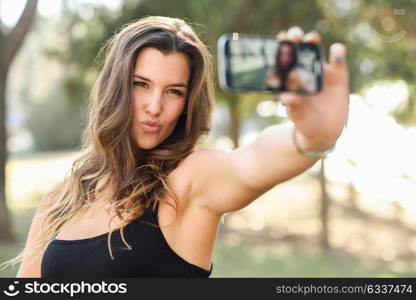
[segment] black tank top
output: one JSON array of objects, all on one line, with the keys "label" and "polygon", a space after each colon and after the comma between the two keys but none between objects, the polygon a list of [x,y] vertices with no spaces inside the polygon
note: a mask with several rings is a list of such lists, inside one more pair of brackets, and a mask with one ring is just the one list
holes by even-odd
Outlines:
[{"label": "black tank top", "polygon": [[107,243],[108,233],[90,238],[75,240],[65,240],[53,239],[46,249],[41,262],[41,277],[52,278],[75,277],[210,277],[213,265],[207,270],[188,262],[172,250],[165,239],[159,227],[152,226],[147,223],[159,225],[157,218],[157,206],[155,213],[150,205],[140,217],[127,225],[124,229],[124,236],[127,242],[133,249],[129,251],[121,238],[120,230],[114,231],[111,236],[112,254],[115,259],[111,259]]}]

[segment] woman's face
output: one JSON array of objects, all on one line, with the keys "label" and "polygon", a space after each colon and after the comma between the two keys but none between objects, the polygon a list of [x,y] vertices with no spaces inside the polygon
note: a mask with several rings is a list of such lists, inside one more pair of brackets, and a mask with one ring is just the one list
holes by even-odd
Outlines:
[{"label": "woman's face", "polygon": [[280,49],[279,66],[284,67],[286,67],[290,65],[293,59],[293,53],[292,49],[289,45],[283,44]]},{"label": "woman's face", "polygon": [[181,53],[175,53],[165,54],[155,48],[148,47],[141,50],[136,60],[132,81],[133,85],[134,116],[132,122],[132,130],[136,144],[142,149],[151,149],[156,147],[166,139],[171,134],[175,127],[179,118],[185,107],[188,90],[188,83],[190,76],[190,67],[187,56]]}]

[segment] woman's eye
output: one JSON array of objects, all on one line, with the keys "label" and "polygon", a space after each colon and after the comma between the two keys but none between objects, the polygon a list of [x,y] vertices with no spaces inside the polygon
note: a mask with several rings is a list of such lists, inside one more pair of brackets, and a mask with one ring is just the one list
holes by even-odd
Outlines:
[{"label": "woman's eye", "polygon": [[146,82],[138,81],[133,82],[134,85],[140,87],[146,87],[144,88],[148,87],[148,84]]},{"label": "woman's eye", "polygon": [[169,93],[171,93],[177,96],[183,96],[184,94],[182,91],[174,89],[173,89],[169,91],[171,92]]}]

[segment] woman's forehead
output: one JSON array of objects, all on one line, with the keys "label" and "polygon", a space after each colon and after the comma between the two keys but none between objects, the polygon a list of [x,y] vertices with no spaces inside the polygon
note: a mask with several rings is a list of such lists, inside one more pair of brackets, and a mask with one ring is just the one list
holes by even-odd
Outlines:
[{"label": "woman's forehead", "polygon": [[134,75],[139,75],[149,79],[152,81],[175,83],[181,82],[186,83],[188,82],[190,74],[190,67],[188,58],[184,53],[175,52],[166,54],[156,48],[148,47],[140,51],[136,59],[134,71]]}]

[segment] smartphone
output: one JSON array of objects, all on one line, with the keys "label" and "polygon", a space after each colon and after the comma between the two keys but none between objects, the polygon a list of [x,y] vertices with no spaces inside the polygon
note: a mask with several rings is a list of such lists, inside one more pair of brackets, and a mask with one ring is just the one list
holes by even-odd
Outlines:
[{"label": "smartphone", "polygon": [[287,91],[303,94],[311,94],[318,93],[322,90],[323,84],[323,57],[320,45],[313,43],[299,42],[301,43],[293,43],[286,41],[278,41],[275,37],[234,33],[232,34],[224,34],[218,40],[218,65],[219,81],[220,85],[225,91],[238,93],[255,92],[266,92],[276,93]]}]

